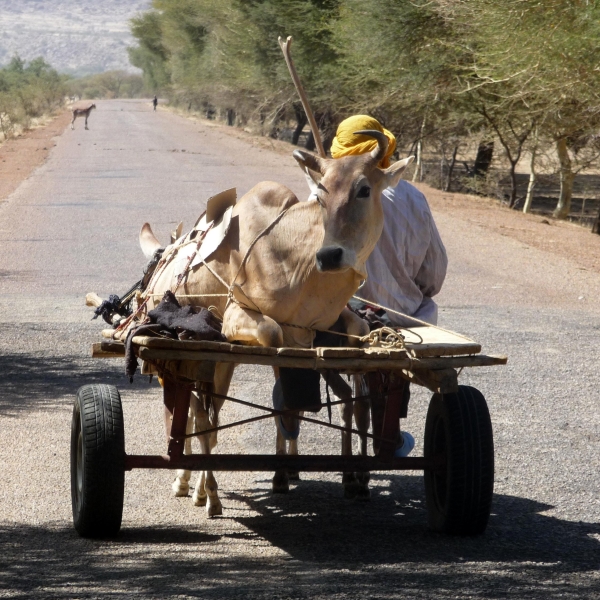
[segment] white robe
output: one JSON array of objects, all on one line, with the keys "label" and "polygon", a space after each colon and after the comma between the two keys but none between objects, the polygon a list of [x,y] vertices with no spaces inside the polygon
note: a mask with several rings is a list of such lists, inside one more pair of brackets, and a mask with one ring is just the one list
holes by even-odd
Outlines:
[{"label": "white robe", "polygon": [[[440,291],[447,272],[447,255],[425,196],[407,181],[401,180],[395,188],[387,188],[382,194],[384,221],[383,231],[377,245],[367,261],[368,278],[356,295],[432,324],[437,324],[438,306],[432,298]],[[389,318],[397,326],[415,325],[415,322],[388,311]]]},{"label": "white robe", "polygon": [[[384,224],[381,238],[366,263],[368,278],[355,295],[432,324],[437,324],[438,308],[433,298],[441,289],[447,270],[447,255],[425,196],[407,181],[401,180],[395,188],[386,188],[382,194],[382,204],[384,216]],[[388,311],[388,317],[398,327],[415,326],[415,322]]]}]

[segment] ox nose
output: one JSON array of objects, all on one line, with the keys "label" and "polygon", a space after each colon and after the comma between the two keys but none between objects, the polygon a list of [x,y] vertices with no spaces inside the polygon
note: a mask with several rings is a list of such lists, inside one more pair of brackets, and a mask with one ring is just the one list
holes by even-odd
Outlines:
[{"label": "ox nose", "polygon": [[328,246],[320,249],[316,255],[316,263],[319,271],[328,271],[340,269],[343,253],[343,248],[336,246]]}]

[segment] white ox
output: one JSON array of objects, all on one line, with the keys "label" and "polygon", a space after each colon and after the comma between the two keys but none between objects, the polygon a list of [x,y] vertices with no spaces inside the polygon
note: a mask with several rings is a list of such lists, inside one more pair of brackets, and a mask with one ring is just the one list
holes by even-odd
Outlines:
[{"label": "white ox", "polygon": [[[299,150],[293,153],[294,158],[318,185],[318,201],[300,202],[286,186],[271,182],[260,183],[243,196],[235,206],[229,231],[218,249],[207,259],[206,264],[195,267],[178,289],[178,294],[198,297],[181,299],[199,306],[215,305],[223,316],[223,333],[227,339],[253,345],[272,346],[310,347],[314,332],[280,324],[291,324],[318,330],[328,330],[341,316],[348,334],[363,335],[369,331],[366,323],[345,307],[366,275],[365,262],[377,243],[383,227],[381,193],[387,186],[395,186],[412,157],[396,162],[384,171],[377,166],[387,150],[387,138],[379,131],[364,131],[355,133],[376,138],[379,145],[371,153],[337,159],[323,159]],[[209,516],[222,514],[214,473],[206,471],[199,479],[193,497],[195,505],[206,505]],[[173,261],[150,282],[155,297],[172,288],[175,277]],[[226,396],[234,368],[233,364],[221,363],[216,366],[215,393]],[[197,432],[214,426],[223,400],[213,399],[214,413],[210,416],[195,402]],[[148,257],[161,246],[146,223],[140,235],[140,244]],[[179,471],[172,487],[176,495],[188,495],[190,474],[186,471]],[[235,294],[239,301],[229,301],[224,297],[207,296],[224,294],[224,282],[231,285],[234,281],[244,292]],[[273,478],[273,491],[288,491],[288,474],[282,469]],[[203,452],[209,453],[216,444],[216,435],[199,437]],[[277,437],[277,454],[286,454],[286,441],[278,426]],[[350,435],[343,435],[342,453],[351,454]],[[346,428],[351,425],[352,407],[342,411]],[[290,442],[289,453],[297,453],[296,442]],[[360,426],[366,433],[369,416]],[[362,453],[366,452],[366,443],[363,439]]]}]

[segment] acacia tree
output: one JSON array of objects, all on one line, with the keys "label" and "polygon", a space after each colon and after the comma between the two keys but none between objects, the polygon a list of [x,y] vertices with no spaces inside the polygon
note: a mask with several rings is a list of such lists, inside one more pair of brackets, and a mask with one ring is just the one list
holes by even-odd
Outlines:
[{"label": "acacia tree", "polygon": [[[475,49],[473,64],[462,80],[465,90],[474,97],[483,95],[494,100],[485,108],[493,120],[495,133],[514,130],[513,141],[517,147],[532,123],[536,124],[539,134],[538,141],[549,140],[554,144],[559,163],[561,190],[554,216],[564,219],[569,213],[575,172],[573,168],[574,142],[590,136],[600,124],[599,98],[600,76],[597,67],[597,49],[599,8],[596,3],[567,0],[548,0],[542,4],[536,0],[470,0],[441,2],[449,15],[460,20]],[[589,164],[589,153],[584,153]]]},{"label": "acacia tree", "polygon": [[168,64],[169,54],[163,42],[162,31],[161,14],[155,10],[150,10],[131,19],[130,24],[132,35],[138,40],[138,46],[128,48],[129,59],[131,64],[142,70],[146,87],[151,91],[167,90],[170,83],[170,76]]}]

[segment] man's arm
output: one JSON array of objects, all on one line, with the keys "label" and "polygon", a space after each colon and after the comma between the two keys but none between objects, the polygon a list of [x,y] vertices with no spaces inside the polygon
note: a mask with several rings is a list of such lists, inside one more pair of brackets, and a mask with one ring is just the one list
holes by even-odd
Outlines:
[{"label": "man's arm", "polygon": [[446,251],[432,216],[429,214],[430,226],[430,243],[426,253],[425,258],[415,278],[415,282],[425,297],[433,297],[440,291],[446,276],[448,260]]}]

